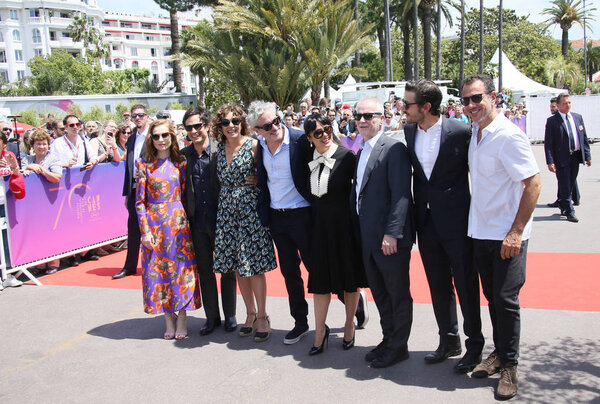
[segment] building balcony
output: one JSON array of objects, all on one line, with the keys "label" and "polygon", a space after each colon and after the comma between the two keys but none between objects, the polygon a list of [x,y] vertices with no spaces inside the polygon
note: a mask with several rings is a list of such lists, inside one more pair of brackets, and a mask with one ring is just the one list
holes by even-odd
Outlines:
[{"label": "building balcony", "polygon": [[41,16],[39,17],[28,17],[28,20],[30,24],[41,24],[45,23],[45,18]]},{"label": "building balcony", "polygon": [[50,19],[50,24],[52,24],[58,26],[65,26],[65,27],[69,25],[73,22],[73,19],[72,18],[52,17]]}]

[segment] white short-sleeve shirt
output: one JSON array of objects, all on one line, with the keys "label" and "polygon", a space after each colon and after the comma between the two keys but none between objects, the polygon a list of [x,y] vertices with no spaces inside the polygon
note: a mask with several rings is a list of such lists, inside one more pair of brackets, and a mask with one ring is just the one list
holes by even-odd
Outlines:
[{"label": "white short-sleeve shirt", "polygon": [[82,137],[78,135],[75,143],[70,142],[67,137],[67,135],[63,135],[52,142],[50,152],[55,159],[59,161],[61,165],[67,164],[74,157],[77,161],[74,167],[85,166],[86,151],[88,161],[98,158],[97,151],[91,146],[89,142]]},{"label": "white short-sleeve shirt", "polygon": [[[468,235],[474,239],[491,240],[503,240],[511,228],[517,213],[524,188],[522,181],[540,172],[539,171],[528,137],[501,113],[482,131],[481,141],[477,145],[477,135],[479,128],[478,123],[473,123],[473,132],[468,153],[472,192],[468,228]],[[531,231],[532,215],[524,229],[522,239],[527,240],[530,236]]]}]

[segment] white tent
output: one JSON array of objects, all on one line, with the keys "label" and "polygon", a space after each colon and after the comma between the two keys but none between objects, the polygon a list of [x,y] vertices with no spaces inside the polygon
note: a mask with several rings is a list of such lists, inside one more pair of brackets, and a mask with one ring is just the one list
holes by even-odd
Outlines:
[{"label": "white tent", "polygon": [[[502,52],[502,80],[503,88],[510,89],[513,93],[513,100],[518,100],[522,96],[555,96],[567,90],[554,88],[539,83],[531,79],[519,71],[508,58],[504,52]],[[489,62],[497,67],[499,63],[499,48],[497,50]],[[496,88],[498,88],[498,77],[495,81]]]}]

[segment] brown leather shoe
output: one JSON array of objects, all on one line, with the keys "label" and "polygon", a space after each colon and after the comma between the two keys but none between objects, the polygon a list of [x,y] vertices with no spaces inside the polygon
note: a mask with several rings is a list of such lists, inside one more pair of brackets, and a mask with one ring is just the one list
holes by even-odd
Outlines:
[{"label": "brown leather shoe", "polygon": [[499,356],[498,358],[497,354],[495,349],[486,359],[474,368],[472,375],[472,377],[479,378],[484,378],[492,375],[499,372],[501,366]]},{"label": "brown leather shoe", "polygon": [[512,365],[504,367],[500,371],[501,375],[496,391],[497,398],[504,400],[509,399],[513,397],[517,394],[518,388],[518,374],[516,366]]}]

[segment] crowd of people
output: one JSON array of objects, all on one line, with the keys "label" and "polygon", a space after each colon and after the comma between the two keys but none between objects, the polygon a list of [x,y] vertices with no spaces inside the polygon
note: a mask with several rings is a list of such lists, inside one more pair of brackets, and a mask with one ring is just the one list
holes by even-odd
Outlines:
[{"label": "crowd of people", "polygon": [[[106,161],[125,161],[123,192],[129,215],[126,261],[115,279],[136,274],[141,246],[144,310],[150,314],[165,314],[165,340],[188,338],[186,312],[204,307],[206,319],[199,332],[207,336],[223,323],[225,330],[261,343],[271,338],[271,319],[268,312],[265,273],[276,268],[275,253],[285,282],[294,326],[284,337],[283,344],[294,344],[309,333],[308,308],[300,264],[308,271],[308,292],[313,294],[315,332],[309,356],[325,353],[330,333],[328,311],[332,293],[346,306],[342,347],[349,351],[355,344],[357,330],[369,322],[365,288],[370,288],[381,319],[382,341],[364,357],[372,368],[385,368],[407,359],[413,311],[409,282],[411,248],[417,240],[428,281],[439,334],[439,346],[424,358],[430,365],[463,354],[454,289],[459,296],[466,351],[453,370],[482,378],[501,373],[495,395],[508,399],[517,394],[520,326],[519,292],[525,281],[525,263],[533,213],[541,187],[539,171],[527,136],[501,111],[492,79],[484,74],[465,78],[460,103],[442,104],[442,93],[436,84],[427,80],[407,84],[403,99],[392,93],[386,102],[364,97],[353,108],[336,99],[329,108],[326,101],[314,107],[305,99],[296,114],[293,104],[281,109],[271,102],[253,101],[244,109],[238,104],[223,104],[212,113],[201,107],[190,107],[179,124],[165,115],[151,122],[146,106],[138,104],[125,114],[126,122],[83,123],[73,114],[49,125],[53,135],[36,129],[30,136],[24,171],[43,175],[48,181],[59,181],[62,167],[90,167]],[[479,297],[479,278],[489,306],[494,350],[485,360]],[[237,285],[246,309],[246,319],[239,328],[235,317]],[[221,274],[221,318],[215,273]],[[567,193],[570,187],[558,190],[562,208]],[[0,168],[15,170],[12,156]]]}]

